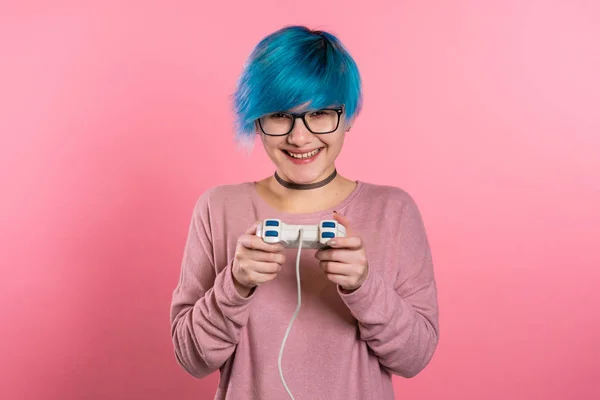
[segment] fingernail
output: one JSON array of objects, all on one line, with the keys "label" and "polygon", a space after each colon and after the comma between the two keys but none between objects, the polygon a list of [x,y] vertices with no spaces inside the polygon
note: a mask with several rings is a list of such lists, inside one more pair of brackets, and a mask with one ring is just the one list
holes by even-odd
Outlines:
[{"label": "fingernail", "polygon": [[334,246],[338,243],[334,240],[331,240],[327,242],[326,245],[332,247],[330,246]]}]

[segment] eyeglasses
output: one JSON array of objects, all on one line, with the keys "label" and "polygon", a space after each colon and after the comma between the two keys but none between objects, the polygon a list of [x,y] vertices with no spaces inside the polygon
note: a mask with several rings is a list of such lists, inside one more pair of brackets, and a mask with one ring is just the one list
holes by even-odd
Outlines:
[{"label": "eyeglasses", "polygon": [[259,118],[258,123],[263,133],[269,136],[283,136],[288,134],[293,130],[296,119],[301,118],[307,129],[314,134],[325,134],[334,132],[338,129],[341,115],[344,111],[344,106],[336,108],[327,108],[307,111],[303,113],[275,112]]}]

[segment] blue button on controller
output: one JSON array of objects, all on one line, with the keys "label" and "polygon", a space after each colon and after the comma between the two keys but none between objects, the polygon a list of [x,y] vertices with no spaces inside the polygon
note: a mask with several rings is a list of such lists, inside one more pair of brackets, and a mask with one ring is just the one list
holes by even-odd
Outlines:
[{"label": "blue button on controller", "polygon": [[279,221],[270,220],[266,220],[268,221],[265,221],[265,226],[279,226]]},{"label": "blue button on controller", "polygon": [[322,223],[322,227],[327,228],[335,228],[335,224],[336,223],[327,221]]},{"label": "blue button on controller", "polygon": [[334,238],[335,236],[334,232],[322,232],[321,235],[322,238]]},{"label": "blue button on controller", "polygon": [[265,233],[265,237],[278,237],[278,232],[273,230],[267,230]]}]

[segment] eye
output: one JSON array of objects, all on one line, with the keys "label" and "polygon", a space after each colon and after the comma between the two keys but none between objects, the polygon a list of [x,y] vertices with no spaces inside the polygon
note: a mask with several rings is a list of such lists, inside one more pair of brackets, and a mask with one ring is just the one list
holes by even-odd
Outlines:
[{"label": "eye", "polygon": [[325,110],[318,110],[316,111],[311,113],[310,116],[312,118],[316,118],[328,115],[327,111]]},{"label": "eye", "polygon": [[270,114],[269,117],[271,119],[286,119],[290,117],[287,114],[283,113],[272,113],[274,114]]}]

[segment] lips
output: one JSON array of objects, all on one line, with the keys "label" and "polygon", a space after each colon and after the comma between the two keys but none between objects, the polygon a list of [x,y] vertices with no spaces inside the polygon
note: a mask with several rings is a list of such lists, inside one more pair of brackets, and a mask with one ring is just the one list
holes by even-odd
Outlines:
[{"label": "lips", "polygon": [[286,155],[295,159],[307,159],[316,156],[321,150],[321,148],[317,149],[315,149],[310,151],[302,152],[292,152],[285,150],[283,150]]},{"label": "lips", "polygon": [[316,159],[321,152],[323,148],[314,149],[309,151],[301,151],[303,152],[283,150],[282,151],[291,162],[295,164],[305,164],[310,163]]}]

